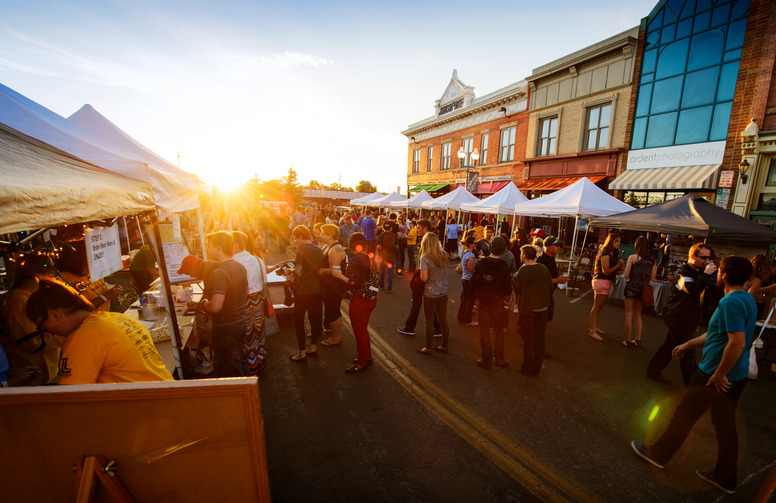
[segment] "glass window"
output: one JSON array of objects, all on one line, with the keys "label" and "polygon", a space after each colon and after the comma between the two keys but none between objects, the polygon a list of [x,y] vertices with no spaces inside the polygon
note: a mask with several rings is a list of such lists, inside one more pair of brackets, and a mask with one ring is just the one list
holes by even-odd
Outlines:
[{"label": "glass window", "polygon": [[748,15],[748,11],[750,4],[749,0],[734,0],[733,2],[731,16],[732,19],[737,19],[743,16]]},{"label": "glass window", "polygon": [[724,32],[719,29],[715,29],[692,37],[692,42],[690,47],[689,62],[686,69],[690,71],[721,63],[722,58],[724,39]]},{"label": "glass window", "polygon": [[432,170],[433,152],[433,147],[429,145],[427,155],[427,172],[429,172]]},{"label": "glass window", "polygon": [[709,141],[719,141],[727,139],[727,134],[732,107],[732,102],[716,104],[710,134]]},{"label": "glass window", "polygon": [[556,153],[555,149],[557,138],[557,127],[558,117],[551,117],[553,118],[542,119],[539,126],[540,132],[538,156],[544,156],[553,155]]},{"label": "glass window", "polygon": [[633,126],[632,140],[630,148],[633,149],[640,149],[644,148],[646,128],[648,118],[639,118],[634,121]]},{"label": "glass window", "polygon": [[513,127],[507,128],[501,130],[499,157],[499,162],[509,162],[514,160],[514,152],[516,129],[513,125]]},{"label": "glass window", "polygon": [[644,57],[642,67],[642,73],[652,73],[655,69],[657,53],[658,49],[652,49],[644,52]]},{"label": "glass window", "polygon": [[419,173],[420,157],[420,149],[415,149],[413,152],[413,157],[412,172],[415,173]]},{"label": "glass window", "polygon": [[746,18],[741,20],[737,21],[730,24],[727,31],[727,39],[725,45],[725,50],[727,51],[736,48],[741,48],[743,45],[747,22]]},{"label": "glass window", "polygon": [[768,187],[776,187],[776,158],[771,160],[767,177],[765,185]]},{"label": "glass window", "polygon": [[653,19],[648,25],[648,31],[651,31],[657,29],[661,27],[663,22],[663,10],[665,9],[660,9],[657,13]]},{"label": "glass window", "polygon": [[722,65],[721,75],[720,75],[716,99],[718,101],[732,100],[734,96],[737,79],[739,64],[738,62]]},{"label": "glass window", "polygon": [[684,90],[682,96],[682,108],[688,108],[713,103],[715,100],[716,88],[716,84],[718,80],[719,69],[718,65],[714,67],[699,71],[687,74],[685,79]]},{"label": "glass window", "polygon": [[649,148],[673,145],[676,127],[677,112],[667,114],[657,115],[650,117],[646,136],[645,147]]},{"label": "glass window", "polygon": [[640,87],[637,102],[636,112],[636,116],[639,117],[647,115],[649,111],[651,100],[652,89],[653,85],[651,84],[647,84]]},{"label": "glass window", "polygon": [[648,35],[647,34],[645,47],[648,48],[653,48],[658,46],[659,44],[660,35],[660,31],[655,31]]},{"label": "glass window", "polygon": [[450,169],[451,143],[447,142],[442,145],[441,169],[441,170],[445,170]]},{"label": "glass window", "polygon": [[488,142],[489,134],[484,132],[481,136],[480,149],[480,165],[486,165],[487,163]]},{"label": "glass window", "polygon": [[656,78],[660,79],[680,74],[685,71],[687,57],[687,53],[689,45],[689,39],[682,39],[661,47],[659,50],[656,72]]},{"label": "glass window", "polygon": [[712,106],[709,106],[680,111],[679,118],[677,127],[675,144],[687,144],[705,142],[708,137],[712,113]]},{"label": "glass window", "polygon": [[675,37],[676,28],[676,24],[671,24],[671,25],[664,27],[661,32],[661,36],[660,43],[665,44],[673,41]]},{"label": "glass window", "polygon": [[711,11],[706,12],[702,13],[695,16],[693,31],[694,33],[698,33],[704,31],[708,29],[711,17]]},{"label": "glass window", "polygon": [[712,15],[711,26],[716,27],[725,24],[729,21],[730,17],[730,3],[724,3],[714,9]]},{"label": "glass window", "polygon": [[741,59],[742,51],[741,49],[739,49],[735,50],[729,51],[724,54],[723,61],[726,62],[734,61],[738,61]]},{"label": "glass window", "polygon": [[647,74],[642,74],[640,79],[640,83],[642,84],[652,82],[654,79],[654,73],[651,73]]},{"label": "glass window", "polygon": [[677,26],[676,34],[676,38],[679,39],[686,37],[690,35],[692,30],[692,24],[693,20],[690,18],[679,22]]},{"label": "glass window", "polygon": [[462,139],[462,147],[466,155],[463,160],[463,165],[467,166],[471,166],[471,155],[473,148],[473,138],[469,137],[471,138],[466,138]]},{"label": "glass window", "polygon": [[585,135],[583,146],[583,150],[594,150],[607,148],[608,142],[608,135],[611,117],[611,103],[598,106],[587,108],[587,117]]},{"label": "glass window", "polygon": [[695,14],[695,0],[686,0],[680,16],[681,19],[687,19]]},{"label": "glass window", "polygon": [[678,109],[680,104],[683,79],[682,75],[669,79],[659,81],[654,84],[654,88],[650,113],[655,114]]}]

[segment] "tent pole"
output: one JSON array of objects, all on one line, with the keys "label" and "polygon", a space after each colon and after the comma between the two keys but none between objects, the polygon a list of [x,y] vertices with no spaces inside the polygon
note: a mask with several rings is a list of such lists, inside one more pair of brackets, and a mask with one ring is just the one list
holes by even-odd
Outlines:
[{"label": "tent pole", "polygon": [[127,224],[126,217],[122,215],[122,219],[125,230],[125,234],[127,245],[128,251],[128,255],[131,250],[131,245],[129,235],[129,230]]},{"label": "tent pole", "polygon": [[145,242],[144,233],[142,230],[143,228],[140,223],[138,216],[136,215],[135,217],[138,228],[138,229],[140,232],[142,246],[143,245],[147,244]]},{"label": "tent pole", "polygon": [[206,240],[205,236],[203,220],[200,207],[197,207],[197,215],[200,234],[201,243],[203,259],[206,261],[208,260],[206,249]]}]

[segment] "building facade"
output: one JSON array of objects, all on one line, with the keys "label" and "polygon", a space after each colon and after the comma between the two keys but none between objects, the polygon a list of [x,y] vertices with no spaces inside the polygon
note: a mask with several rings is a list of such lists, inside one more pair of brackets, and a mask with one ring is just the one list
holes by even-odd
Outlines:
[{"label": "building facade", "polygon": [[[520,183],[523,179],[515,179],[515,174],[522,174],[522,161],[528,124],[527,119],[527,86],[525,80],[515,83],[479,98],[475,96],[473,87],[465,85],[454,72],[441,98],[435,102],[435,115],[410,125],[402,134],[408,138],[408,156],[407,183],[408,193],[416,193],[424,189],[433,195],[441,195],[466,184],[468,178],[470,192],[482,196],[490,195],[512,182]],[[462,151],[464,157],[460,160],[458,154]]]},{"label": "building facade", "polygon": [[631,97],[634,60],[637,44],[638,28],[634,28],[535,69],[527,80],[530,90],[530,107],[524,166],[524,180],[518,187],[528,197],[536,197],[564,187],[583,177],[588,177],[604,189],[616,176],[627,146],[625,134]]}]

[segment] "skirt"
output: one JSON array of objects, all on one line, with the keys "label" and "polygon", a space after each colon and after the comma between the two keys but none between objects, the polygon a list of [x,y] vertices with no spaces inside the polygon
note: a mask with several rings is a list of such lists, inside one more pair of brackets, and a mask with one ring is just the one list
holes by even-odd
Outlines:
[{"label": "skirt", "polygon": [[246,364],[250,375],[256,375],[265,367],[267,353],[266,348],[265,325],[265,321],[263,309],[265,301],[262,290],[260,292],[249,294],[247,304],[247,311],[246,315],[247,325],[246,333],[243,342],[245,353]]}]

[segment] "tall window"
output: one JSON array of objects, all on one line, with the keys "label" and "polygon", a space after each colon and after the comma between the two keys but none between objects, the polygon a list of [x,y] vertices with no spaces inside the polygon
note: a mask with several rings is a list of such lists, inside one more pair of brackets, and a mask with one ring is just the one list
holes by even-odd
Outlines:
[{"label": "tall window", "polygon": [[428,149],[427,164],[427,172],[429,172],[432,170],[433,152],[433,147],[429,145]]},{"label": "tall window", "polygon": [[587,116],[584,141],[583,150],[592,150],[605,149],[608,144],[610,120],[611,120],[611,103],[601,105],[587,108]]},{"label": "tall window", "polygon": [[462,139],[462,147],[466,155],[463,161],[463,165],[467,166],[471,166],[471,155],[473,148],[473,138],[469,137],[471,138],[466,138]]},{"label": "tall window", "polygon": [[413,154],[412,173],[419,173],[420,158],[420,154],[421,150],[419,149],[414,149]]},{"label": "tall window", "polygon": [[499,157],[499,162],[508,162],[514,160],[514,149],[515,143],[516,127],[505,128],[501,130]]},{"label": "tall window", "polygon": [[489,137],[488,133],[484,133],[481,135],[480,152],[480,165],[487,165],[488,140],[488,136]]},{"label": "tall window", "polygon": [[444,170],[450,169],[451,145],[450,141],[442,145],[441,169]]},{"label": "tall window", "polygon": [[539,129],[539,149],[538,156],[547,156],[556,154],[557,131],[558,117],[552,117],[540,120]]}]

